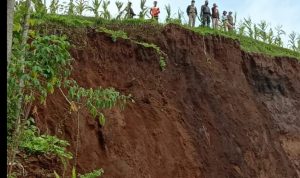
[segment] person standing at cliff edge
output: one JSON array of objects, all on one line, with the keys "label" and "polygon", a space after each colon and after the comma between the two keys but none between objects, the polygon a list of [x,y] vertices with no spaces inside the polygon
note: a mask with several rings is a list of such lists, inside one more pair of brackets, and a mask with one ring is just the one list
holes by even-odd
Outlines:
[{"label": "person standing at cliff edge", "polygon": [[192,0],[191,3],[192,4],[187,7],[187,11],[186,11],[189,18],[189,26],[191,27],[195,27],[195,22],[197,14],[197,9],[195,5],[195,0]]},{"label": "person standing at cliff edge", "polygon": [[202,21],[202,26],[210,27],[210,21],[211,15],[210,8],[208,6],[209,2],[208,4],[208,0],[205,0],[205,4],[201,6],[201,15],[200,13]]},{"label": "person standing at cliff edge", "polygon": [[136,15],[133,10],[131,6],[133,4],[130,2],[129,1],[126,9],[127,13],[127,15],[126,13],[127,18],[132,18]]},{"label": "person standing at cliff edge", "polygon": [[219,18],[219,14],[218,5],[217,7],[216,3],[214,3],[212,9],[212,25],[213,29],[218,29],[219,23],[218,25]]},{"label": "person standing at cliff edge", "polygon": [[160,11],[159,7],[157,7],[157,1],[154,1],[154,8],[153,6],[150,10],[150,13],[152,17],[152,19],[156,19],[154,20],[158,21],[158,18]]}]

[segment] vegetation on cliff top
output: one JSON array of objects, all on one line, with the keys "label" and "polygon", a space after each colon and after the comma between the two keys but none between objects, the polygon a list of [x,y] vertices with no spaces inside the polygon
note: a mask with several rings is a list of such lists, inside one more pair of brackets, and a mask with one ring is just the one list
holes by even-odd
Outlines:
[{"label": "vegetation on cliff top", "polygon": [[293,58],[300,59],[300,49],[298,52],[298,47],[295,48],[295,50],[288,49],[274,43],[268,43],[258,40],[245,35],[233,32],[228,32],[219,30],[215,30],[208,28],[199,27],[195,28],[192,28],[182,24],[175,20],[171,20],[167,23],[163,24],[150,20],[140,19],[125,19],[121,20],[115,19],[108,20],[101,18],[90,17],[69,15],[53,15],[49,14],[41,18],[36,17],[37,24],[48,24],[50,23],[64,26],[72,28],[81,27],[98,27],[113,26],[121,29],[126,26],[130,26],[133,28],[138,28],[142,26],[155,26],[159,29],[163,29],[164,26],[168,24],[176,24],[180,26],[185,29],[193,31],[200,35],[217,35],[222,36],[236,40],[240,42],[241,47],[244,51],[264,54],[276,57],[289,57]]}]

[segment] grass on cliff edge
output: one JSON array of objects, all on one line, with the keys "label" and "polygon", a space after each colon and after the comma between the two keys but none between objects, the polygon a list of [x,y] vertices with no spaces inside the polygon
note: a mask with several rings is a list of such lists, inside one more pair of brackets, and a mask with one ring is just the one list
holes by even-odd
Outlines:
[{"label": "grass on cliff edge", "polygon": [[[37,20],[37,24],[50,23],[60,24],[61,25],[71,27],[93,27],[98,26],[113,25],[120,26],[120,28],[125,25],[135,26],[152,25],[158,26],[159,28],[163,28],[166,24],[161,24],[151,20],[134,19],[118,20],[114,19],[110,20],[107,20],[99,18],[91,17],[79,16],[57,15],[52,15],[48,14],[43,17],[32,17]],[[256,53],[260,53],[275,57],[288,57],[295,58],[300,60],[300,53],[289,49],[280,47],[273,45],[267,44],[257,40],[255,40],[249,37],[238,35],[234,33],[230,32],[226,32],[218,30],[215,30],[207,28],[192,28],[176,23],[178,25],[182,26],[183,28],[191,30],[201,35],[218,35],[237,40],[240,42],[241,47],[244,51]]]}]

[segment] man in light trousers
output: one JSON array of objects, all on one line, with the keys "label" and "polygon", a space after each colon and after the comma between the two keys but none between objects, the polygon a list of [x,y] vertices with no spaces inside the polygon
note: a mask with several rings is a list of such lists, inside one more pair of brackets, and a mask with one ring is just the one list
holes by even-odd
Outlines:
[{"label": "man in light trousers", "polygon": [[189,18],[189,26],[191,27],[195,27],[195,22],[197,15],[197,9],[195,5],[195,0],[192,0],[191,3],[192,4],[187,7],[187,14]]}]

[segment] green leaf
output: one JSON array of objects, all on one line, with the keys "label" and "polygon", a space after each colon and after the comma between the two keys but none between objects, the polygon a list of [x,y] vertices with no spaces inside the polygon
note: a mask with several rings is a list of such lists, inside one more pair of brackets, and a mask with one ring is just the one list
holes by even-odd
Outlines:
[{"label": "green leaf", "polygon": [[103,114],[101,113],[100,113],[98,118],[99,122],[100,125],[103,126],[105,125],[105,118]]},{"label": "green leaf", "polygon": [[15,32],[20,32],[22,28],[20,23],[14,23],[13,30]]},{"label": "green leaf", "polygon": [[55,170],[54,172],[55,178],[60,178],[60,177],[56,172]]},{"label": "green leaf", "polygon": [[72,169],[72,178],[76,178],[76,170],[74,166]]}]

